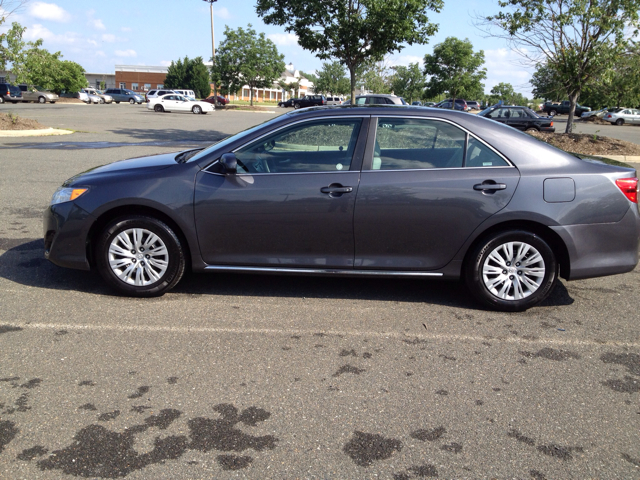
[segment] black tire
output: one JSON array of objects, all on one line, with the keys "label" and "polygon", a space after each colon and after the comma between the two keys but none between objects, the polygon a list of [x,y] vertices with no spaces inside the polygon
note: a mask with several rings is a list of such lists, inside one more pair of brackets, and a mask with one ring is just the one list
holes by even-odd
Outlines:
[{"label": "black tire", "polygon": [[[472,295],[480,302],[494,310],[515,312],[526,310],[543,301],[552,291],[558,280],[559,265],[551,248],[539,235],[523,230],[509,230],[495,233],[489,237],[477,243],[470,253],[464,268],[464,279]],[[530,247],[530,251],[512,266],[511,261],[500,266],[493,258],[507,256],[506,251],[500,248],[510,244],[524,244]],[[543,269],[544,273],[540,282],[535,288],[530,288],[527,283],[534,284],[539,275],[532,275],[534,267],[537,270]],[[522,271],[528,268],[520,265],[521,260],[533,262],[529,275]],[[503,299],[499,296],[501,292],[492,292],[487,283],[495,285],[494,290],[504,286]],[[521,290],[527,289],[522,298],[510,298],[517,297],[516,286],[520,286]],[[542,260],[535,261],[538,257],[533,254],[536,250]],[[518,260],[517,253],[514,248],[515,255],[511,260]],[[482,273],[486,266],[487,275]]]},{"label": "black tire", "polygon": [[5,102],[4,98],[1,96],[0,97],[0,104],[4,104]]},{"label": "black tire", "polygon": [[[101,233],[96,243],[96,263],[98,271],[107,283],[116,290],[129,296],[142,297],[148,297],[161,296],[175,286],[183,276],[185,269],[185,255],[180,240],[171,228],[163,222],[155,218],[142,215],[130,215],[115,219],[107,225]],[[157,236],[159,241],[148,248],[150,253],[154,245],[161,246],[162,242],[166,248],[166,254],[160,254],[156,259],[167,262],[166,270],[156,280],[152,280],[149,275],[141,274],[142,282],[148,282],[139,286],[128,283],[119,277],[110,264],[110,248],[113,242],[118,242],[117,237],[123,233],[131,232],[131,229],[141,229]],[[130,264],[137,265],[132,270],[141,270],[150,269],[152,265],[144,265],[145,259],[150,257],[142,249],[134,255],[140,258],[133,257]],[[119,258],[115,260],[127,260],[124,258]]]},{"label": "black tire", "polygon": [[539,130],[538,128],[534,127],[530,127],[525,130],[527,132],[538,132]]},{"label": "black tire", "polygon": [[117,104],[118,104],[121,102],[119,101],[114,102]]},{"label": "black tire", "polygon": [[158,104],[157,103],[154,107],[154,111],[157,112],[164,112],[164,109],[162,105]]},{"label": "black tire", "polygon": [[44,96],[40,96],[38,99],[38,103],[44,104],[45,102],[46,104],[46,98]]},{"label": "black tire", "polygon": [[202,112],[202,108],[198,105],[194,105],[192,108],[192,113],[197,114],[201,114]]},{"label": "black tire", "polygon": [[133,105],[134,104],[136,103],[134,99],[129,99],[129,103]]},{"label": "black tire", "polygon": [[104,104],[105,102],[104,98],[101,97],[99,102],[100,104]]},{"label": "black tire", "polygon": [[617,119],[615,123],[617,126],[621,126],[625,123],[624,119],[620,119],[622,118],[618,119]]},{"label": "black tire", "polygon": [[294,103],[294,109],[300,109],[301,107],[302,106],[298,103]]},{"label": "black tire", "polygon": [[49,103],[54,104],[56,103],[56,101],[52,101]]},{"label": "black tire", "polygon": [[557,115],[557,111],[555,110],[550,110],[549,115],[551,116],[555,116]]}]

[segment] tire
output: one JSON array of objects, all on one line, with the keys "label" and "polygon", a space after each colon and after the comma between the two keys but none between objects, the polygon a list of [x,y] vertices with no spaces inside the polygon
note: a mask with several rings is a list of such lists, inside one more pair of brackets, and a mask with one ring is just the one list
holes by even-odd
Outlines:
[{"label": "tire", "polygon": [[557,111],[555,110],[550,110],[549,115],[551,116],[555,116],[557,115]]},{"label": "tire", "polygon": [[5,102],[4,98],[1,96],[0,97],[0,104],[4,104]]},{"label": "tire", "polygon": [[134,104],[136,103],[134,99],[129,99],[129,103],[133,105]]},{"label": "tire", "polygon": [[44,104],[45,102],[46,104],[46,98],[42,96],[41,95],[38,99],[38,103]]},{"label": "tire", "polygon": [[54,104],[56,103],[56,101],[52,101],[49,103]]},{"label": "tire", "polygon": [[120,101],[117,101],[114,103],[119,104],[120,104]]},{"label": "tire", "polygon": [[[464,268],[464,279],[473,296],[484,305],[496,310],[513,312],[526,310],[543,301],[552,291],[558,280],[559,265],[551,248],[539,235],[523,230],[511,230],[498,232],[478,243],[470,253]],[[522,259],[527,262],[528,266],[521,266]]]},{"label": "tire", "polygon": [[164,109],[162,105],[158,104],[157,103],[154,107],[154,111],[159,113],[164,112]]},{"label": "tire", "polygon": [[[107,283],[116,290],[129,296],[142,297],[161,296],[175,286],[183,276],[185,269],[185,255],[179,239],[170,227],[156,218],[140,215],[132,215],[114,219],[101,233],[96,244],[96,262],[98,271]],[[152,265],[147,261],[152,260]]]},{"label": "tire", "polygon": [[617,126],[621,126],[625,123],[624,119],[617,119],[615,123]]},{"label": "tire", "polygon": [[301,107],[299,103],[294,103],[294,109],[300,109]]},{"label": "tire", "polygon": [[527,132],[538,132],[539,130],[538,128],[534,127],[530,127],[525,130]]},{"label": "tire", "polygon": [[102,104],[106,103],[104,102],[106,101],[102,98],[101,97],[99,103]]},{"label": "tire", "polygon": [[192,108],[192,112],[195,114],[201,114],[202,112],[202,108],[198,105],[194,105]]}]

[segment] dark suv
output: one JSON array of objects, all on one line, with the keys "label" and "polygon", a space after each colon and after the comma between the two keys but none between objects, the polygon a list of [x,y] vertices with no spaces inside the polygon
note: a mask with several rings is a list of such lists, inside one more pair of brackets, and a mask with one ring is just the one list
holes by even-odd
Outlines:
[{"label": "dark suv", "polygon": [[5,103],[5,101],[9,101],[15,104],[23,100],[21,90],[16,86],[6,83],[0,83],[0,103]]},{"label": "dark suv", "polygon": [[531,131],[535,130],[545,132],[555,132],[555,128],[553,125],[553,118],[540,116],[527,107],[516,106],[494,105],[482,111],[478,115],[510,126],[523,131]]},{"label": "dark suv", "polygon": [[295,109],[303,108],[307,107],[316,106],[323,106],[327,104],[326,98],[322,95],[305,95],[302,99],[294,100],[293,105]]}]

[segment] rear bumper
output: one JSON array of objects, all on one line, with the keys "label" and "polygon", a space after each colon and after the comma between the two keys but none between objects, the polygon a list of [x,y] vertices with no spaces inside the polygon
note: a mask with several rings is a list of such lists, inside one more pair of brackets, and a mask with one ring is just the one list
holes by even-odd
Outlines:
[{"label": "rear bumper", "polygon": [[633,270],[638,263],[639,257],[640,229],[640,216],[635,204],[627,212],[620,222],[615,223],[560,226],[551,227],[563,240],[568,250],[570,263],[570,271],[568,280],[575,280],[616,274],[625,273]]},{"label": "rear bumper", "polygon": [[83,270],[90,270],[90,265],[87,255],[87,241],[89,229],[95,220],[95,218],[72,202],[67,202],[49,207],[45,210],[43,218],[43,231],[45,248],[44,255],[46,259],[59,266]]},{"label": "rear bumper", "polygon": [[555,132],[555,127],[540,127],[540,131],[543,132],[547,132],[551,133]]}]

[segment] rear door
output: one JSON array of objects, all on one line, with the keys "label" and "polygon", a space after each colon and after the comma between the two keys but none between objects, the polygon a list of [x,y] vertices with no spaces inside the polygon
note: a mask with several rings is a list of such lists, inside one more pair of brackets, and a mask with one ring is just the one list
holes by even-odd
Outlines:
[{"label": "rear door", "polygon": [[514,193],[520,177],[518,170],[490,147],[454,124],[440,120],[415,117],[373,117],[371,125],[369,141],[373,148],[369,148],[365,157],[355,209],[355,269],[409,270],[436,270],[449,263],[473,231],[485,220],[506,206]]}]

